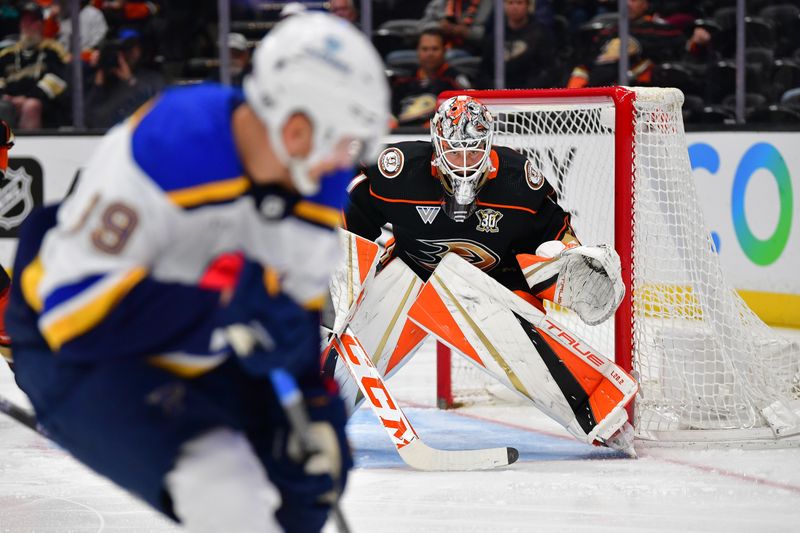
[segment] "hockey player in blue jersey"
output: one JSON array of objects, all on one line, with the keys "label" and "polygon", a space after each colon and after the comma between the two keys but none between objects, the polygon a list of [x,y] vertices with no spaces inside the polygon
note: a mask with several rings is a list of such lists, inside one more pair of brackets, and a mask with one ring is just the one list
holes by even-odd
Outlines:
[{"label": "hockey player in blue jersey", "polygon": [[[363,34],[326,13],[292,16],[272,30],[255,51],[253,73],[245,80],[243,92],[213,84],[168,90],[108,133],[88,163],[74,193],[60,205],[31,214],[21,234],[7,319],[19,385],[30,397],[39,421],[51,437],[78,459],[184,525],[189,532],[320,531],[327,517],[331,495],[343,487],[352,462],[344,434],[345,415],[337,392],[319,377],[319,313],[338,254],[337,224],[350,169],[357,158],[375,158],[389,118],[389,95],[381,60]],[[318,452],[309,459],[299,452],[296,437],[266,376],[276,366],[291,372],[304,393]],[[212,282],[224,264],[236,284]]]}]

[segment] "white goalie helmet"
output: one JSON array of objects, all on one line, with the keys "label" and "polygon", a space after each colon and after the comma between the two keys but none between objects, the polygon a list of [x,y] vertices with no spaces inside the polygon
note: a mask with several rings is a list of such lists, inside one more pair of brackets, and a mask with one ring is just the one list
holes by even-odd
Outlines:
[{"label": "white goalie helmet", "polygon": [[[381,139],[387,132],[389,121],[389,89],[382,60],[368,39],[350,24],[342,19],[326,13],[317,12],[295,14],[276,25],[258,45],[253,57],[253,72],[244,80],[243,87],[247,102],[267,127],[272,145],[279,159],[290,168],[293,184],[302,195],[314,194],[320,185],[309,178],[307,170],[341,150],[344,142],[353,164],[359,159],[369,163],[377,157]],[[306,159],[290,158],[282,139],[282,130],[289,117],[299,112],[308,117],[313,127],[312,151]]]},{"label": "white goalie helmet", "polygon": [[471,215],[475,208],[475,197],[486,181],[487,176],[492,169],[491,155],[494,126],[492,115],[482,103],[471,96],[460,95],[448,99],[440,105],[431,122],[431,132],[435,153],[433,164],[438,171],[438,175],[446,193],[444,207],[446,212],[453,220],[461,222]]}]

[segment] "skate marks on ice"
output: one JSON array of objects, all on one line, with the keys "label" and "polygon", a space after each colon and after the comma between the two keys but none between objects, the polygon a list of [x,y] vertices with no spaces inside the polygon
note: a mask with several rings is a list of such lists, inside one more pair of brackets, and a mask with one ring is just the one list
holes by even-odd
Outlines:
[{"label": "skate marks on ice", "polygon": [[15,531],[60,532],[69,531],[77,533],[99,533],[105,530],[105,520],[97,510],[89,506],[70,499],[64,498],[23,494],[0,496],[0,531]]},{"label": "skate marks on ice", "polygon": [[173,533],[178,531],[177,527],[107,480],[90,471],[53,443],[6,417],[0,419],[0,533]]},{"label": "skate marks on ice", "polygon": [[492,446],[509,444],[520,448],[520,461],[500,470],[480,472],[412,472],[395,455],[368,412],[356,412],[348,427],[357,463],[343,500],[345,514],[352,518],[353,531],[452,533],[608,532],[673,533],[677,531],[717,533],[796,532],[800,514],[800,450],[715,450],[711,451],[647,450],[638,460],[623,458],[615,451],[589,446],[557,434],[545,421],[531,420],[532,427],[510,427],[514,424],[429,408],[408,408],[408,414],[421,434],[438,447]]}]

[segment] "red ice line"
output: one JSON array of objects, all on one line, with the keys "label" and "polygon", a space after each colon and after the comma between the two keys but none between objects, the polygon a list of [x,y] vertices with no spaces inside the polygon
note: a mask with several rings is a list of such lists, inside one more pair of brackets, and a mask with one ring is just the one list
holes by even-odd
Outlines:
[{"label": "red ice line", "polygon": [[[800,486],[778,482],[767,479],[709,466],[673,459],[650,456],[653,459],[706,472],[728,477],[752,482],[756,484],[777,488],[800,494]],[[462,417],[489,422],[529,432],[548,436],[565,440],[575,440],[567,436],[536,429],[518,424],[490,418],[474,414],[455,411],[451,411],[451,413]],[[408,401],[402,401],[402,403],[414,408],[433,409],[433,407]]]}]

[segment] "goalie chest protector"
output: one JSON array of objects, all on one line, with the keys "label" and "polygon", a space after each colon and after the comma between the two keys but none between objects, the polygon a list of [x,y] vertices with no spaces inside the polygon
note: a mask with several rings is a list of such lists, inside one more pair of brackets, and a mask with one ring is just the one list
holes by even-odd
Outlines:
[{"label": "goalie chest protector", "polygon": [[391,224],[395,240],[393,255],[402,259],[425,281],[446,253],[456,253],[512,290],[528,289],[515,257],[519,253],[533,253],[542,242],[562,239],[567,232],[571,233],[570,218],[556,202],[555,192],[539,171],[521,154],[507,147],[495,146],[491,154],[492,168],[486,182],[478,194],[475,211],[463,222],[454,222],[443,210],[444,191],[432,163],[434,155],[431,142],[416,142],[390,144],[380,155],[376,165],[363,169],[350,185],[350,204],[346,211],[346,226],[348,230],[373,240],[380,236],[380,228],[385,224]]}]

